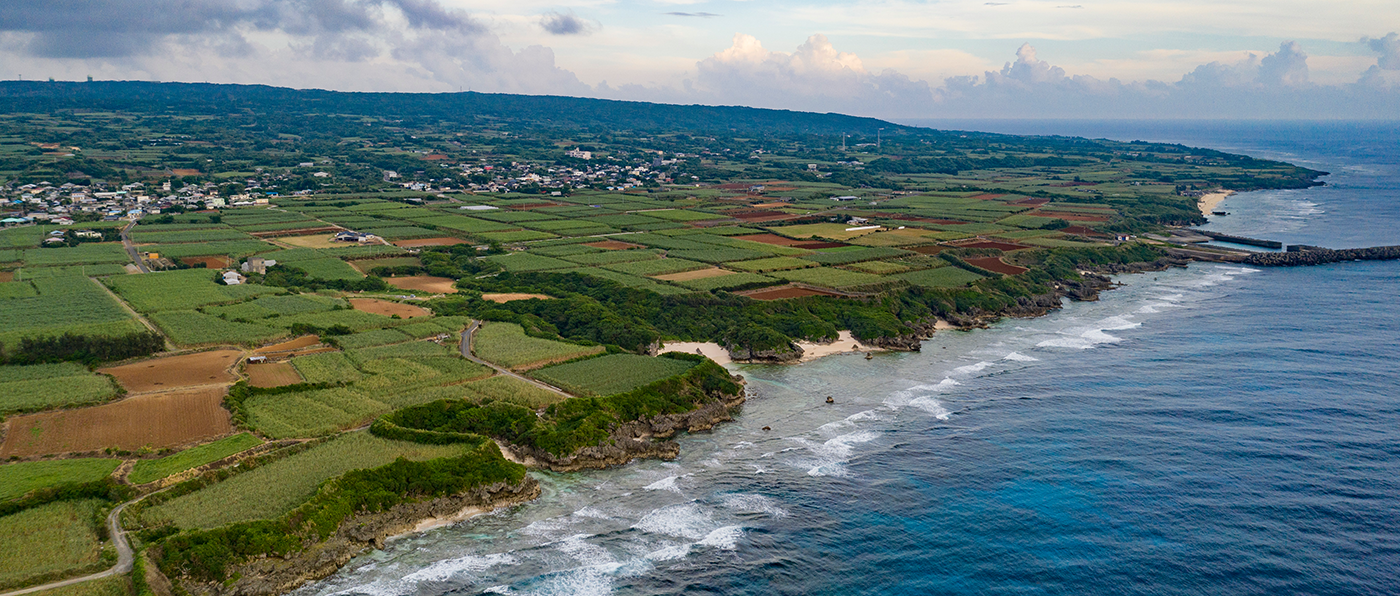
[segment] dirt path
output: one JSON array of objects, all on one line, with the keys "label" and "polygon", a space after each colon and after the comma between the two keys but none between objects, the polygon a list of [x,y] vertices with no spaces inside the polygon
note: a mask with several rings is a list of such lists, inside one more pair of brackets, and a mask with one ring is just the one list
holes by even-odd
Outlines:
[{"label": "dirt path", "polygon": [[143,316],[131,307],[108,287],[96,278],[88,278],[94,283],[100,287],[127,312],[139,322],[153,332],[162,336],[165,340],[165,350],[170,351],[174,349],[173,345],[167,337],[155,326]]},{"label": "dirt path", "polygon": [[516,378],[536,386],[540,388],[560,395],[567,399],[574,396],[558,388],[521,375],[476,357],[471,349],[474,333],[480,326],[481,322],[473,319],[470,324],[462,333],[459,348],[462,356],[472,361],[489,367],[501,374]]},{"label": "dirt path", "polygon": [[121,504],[111,511],[105,520],[118,555],[118,561],[114,566],[104,571],[93,574],[27,588],[1,593],[0,596],[16,596],[63,587],[85,582],[128,573],[132,570],[134,561],[134,554],[127,540],[125,531],[120,525],[120,515],[126,507],[139,501],[151,495],[147,494]]}]

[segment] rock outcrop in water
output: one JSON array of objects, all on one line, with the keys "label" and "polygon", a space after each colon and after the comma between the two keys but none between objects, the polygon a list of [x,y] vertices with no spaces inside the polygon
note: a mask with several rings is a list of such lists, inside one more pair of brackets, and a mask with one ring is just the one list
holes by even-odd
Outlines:
[{"label": "rock outcrop in water", "polygon": [[793,343],[789,343],[786,350],[769,349],[765,350],[756,350],[748,347],[733,345],[725,345],[726,350],[730,353],[731,360],[745,362],[782,363],[796,362],[803,356],[804,350],[799,346]]}]

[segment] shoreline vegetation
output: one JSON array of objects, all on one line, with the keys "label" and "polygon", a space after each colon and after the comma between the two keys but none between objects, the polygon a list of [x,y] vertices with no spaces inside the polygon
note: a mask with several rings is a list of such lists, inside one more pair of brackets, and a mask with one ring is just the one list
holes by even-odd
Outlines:
[{"label": "shoreline vegetation", "polygon": [[[0,197],[16,208],[0,236],[0,483],[0,551],[17,541],[42,514],[81,503],[92,515],[59,523],[69,545],[6,577],[5,586],[26,586],[91,570],[93,546],[129,535],[137,553],[129,596],[273,596],[333,573],[352,557],[387,541],[534,499],[541,492],[529,469],[569,472],[679,455],[678,434],[705,431],[737,415],[747,395],[732,363],[799,364],[830,355],[918,350],[933,333],[981,328],[1001,318],[1039,316],[1114,287],[1109,275],[1159,270],[1203,259],[1285,265],[1400,256],[1400,248],[1248,254],[1174,244],[1163,233],[1198,224],[1233,191],[1313,187],[1323,172],[1239,155],[1169,144],[937,131],[839,115],[480,94],[349,94],[228,85],[0,82]],[[124,505],[115,534],[99,518]]]}]

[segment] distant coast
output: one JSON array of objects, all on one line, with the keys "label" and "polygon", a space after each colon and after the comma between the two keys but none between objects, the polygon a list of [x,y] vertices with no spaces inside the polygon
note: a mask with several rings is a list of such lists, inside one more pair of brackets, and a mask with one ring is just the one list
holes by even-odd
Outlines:
[{"label": "distant coast", "polygon": [[1208,193],[1199,198],[1198,203],[1198,207],[1203,215],[1211,215],[1222,202],[1230,196],[1234,194],[1234,191],[1227,190],[1223,190],[1218,192]]}]

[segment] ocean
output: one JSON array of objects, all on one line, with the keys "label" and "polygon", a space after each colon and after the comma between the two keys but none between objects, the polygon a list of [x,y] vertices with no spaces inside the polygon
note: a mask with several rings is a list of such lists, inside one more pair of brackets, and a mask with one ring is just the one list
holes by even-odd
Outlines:
[{"label": "ocean", "polygon": [[[533,472],[545,494],[534,502],[394,541],[385,549],[358,557],[336,575],[298,590],[299,595],[431,596],[456,594],[1400,594],[1400,375],[1400,262],[1354,262],[1310,268],[1263,269],[1211,264],[1117,278],[1122,287],[1044,317],[1005,320],[985,330],[937,333],[919,353],[835,356],[796,366],[740,365],[752,395],[738,419],[709,433],[684,436],[676,461],[641,461],[615,469],[567,474]],[[1400,126],[1392,123],[1060,122],[938,121],[935,127],[1178,142],[1288,161],[1331,172],[1324,188],[1237,194],[1222,205],[1232,215],[1212,218],[1211,230],[1335,248],[1400,243]]]}]

